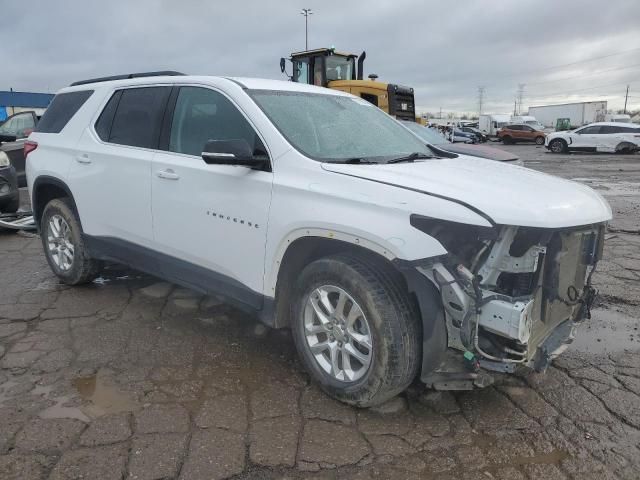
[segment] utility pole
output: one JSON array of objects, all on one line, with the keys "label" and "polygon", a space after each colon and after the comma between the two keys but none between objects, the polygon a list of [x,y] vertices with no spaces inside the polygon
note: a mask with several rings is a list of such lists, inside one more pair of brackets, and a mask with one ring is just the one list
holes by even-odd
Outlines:
[{"label": "utility pole", "polygon": [[484,98],[485,88],[486,87],[480,86],[478,88],[478,111],[480,116],[482,113],[483,102]]},{"label": "utility pole", "polygon": [[519,85],[518,83],[517,100],[518,107],[517,110],[517,114],[521,114],[522,112],[522,105],[524,93],[525,85],[524,83],[520,83]]},{"label": "utility pole", "polygon": [[305,50],[308,50],[308,16],[313,14],[313,11],[309,8],[303,8],[301,13],[300,14],[304,16],[305,18]]},{"label": "utility pole", "polygon": [[626,114],[627,112],[627,103],[629,91],[629,85],[627,85],[626,90],[625,99],[624,108],[624,112],[622,113]]},{"label": "utility pole", "polygon": [[440,107],[439,112],[439,117],[441,120],[442,116],[442,107]]}]

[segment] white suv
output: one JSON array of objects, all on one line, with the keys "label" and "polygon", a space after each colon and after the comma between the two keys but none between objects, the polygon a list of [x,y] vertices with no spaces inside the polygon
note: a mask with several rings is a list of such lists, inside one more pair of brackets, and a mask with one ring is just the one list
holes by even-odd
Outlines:
[{"label": "white suv", "polygon": [[92,281],[104,260],[116,261],[203,292],[220,294],[239,307],[255,313],[270,327],[291,327],[298,351],[308,371],[327,393],[345,402],[362,406],[380,403],[405,389],[418,375],[430,387],[462,389],[490,383],[490,371],[513,372],[518,366],[542,370],[573,338],[575,324],[587,315],[595,293],[589,279],[601,254],[605,222],[611,218],[611,209],[601,196],[584,186],[523,168],[471,157],[439,158],[410,132],[372,104],[346,93],[296,83],[257,79],[138,74],[78,83],[59,92],[29,140],[27,176],[35,217],[49,264],[61,281],[74,285]]},{"label": "white suv", "polygon": [[555,132],[546,136],[545,141],[546,148],[554,153],[561,153],[569,151],[604,152],[615,153],[633,153],[640,150],[640,125],[631,123],[609,122],[598,122],[574,130]]}]

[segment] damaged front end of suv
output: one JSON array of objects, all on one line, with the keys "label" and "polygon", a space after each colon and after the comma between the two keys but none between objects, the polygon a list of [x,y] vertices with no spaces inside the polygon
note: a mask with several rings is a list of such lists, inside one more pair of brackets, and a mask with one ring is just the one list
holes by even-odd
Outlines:
[{"label": "damaged front end of suv", "polygon": [[448,222],[414,215],[410,218],[412,226],[437,239],[448,250],[448,255],[432,258],[417,266],[417,270],[438,287],[441,297],[449,348],[439,367],[422,374],[422,382],[437,389],[459,390],[485,386],[494,381],[489,371],[512,373],[521,367],[541,372],[548,367],[552,359],[564,351],[573,340],[577,324],[589,316],[596,292],[591,283],[592,275],[602,255],[605,223],[566,228],[539,228],[497,225],[485,227]]}]

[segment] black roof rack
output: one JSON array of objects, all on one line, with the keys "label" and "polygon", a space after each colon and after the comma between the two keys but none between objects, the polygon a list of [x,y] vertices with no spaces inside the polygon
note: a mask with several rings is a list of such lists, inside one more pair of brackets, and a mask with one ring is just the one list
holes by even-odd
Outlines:
[{"label": "black roof rack", "polygon": [[155,71],[153,72],[146,72],[126,74],[96,78],[84,80],[74,82],[69,86],[75,86],[93,83],[103,82],[115,80],[149,77],[160,76],[181,76],[186,74],[174,71]]}]

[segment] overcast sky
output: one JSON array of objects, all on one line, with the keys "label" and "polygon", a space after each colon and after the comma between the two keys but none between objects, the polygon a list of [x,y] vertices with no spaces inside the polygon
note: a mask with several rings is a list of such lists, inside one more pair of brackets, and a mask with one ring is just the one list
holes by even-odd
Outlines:
[{"label": "overcast sky", "polygon": [[640,0],[591,1],[587,0],[537,1],[459,1],[393,0],[379,1],[255,0],[30,0],[26,2],[2,0],[0,20],[0,49],[3,53],[0,89],[53,92],[77,79],[131,72],[170,69],[187,73],[280,78],[279,58],[304,48],[304,17],[299,13],[302,6],[314,9],[309,19],[309,48],[335,46],[337,50],[358,53],[366,49],[365,74],[377,73],[381,80],[415,87],[418,112],[478,112],[478,86],[485,86],[483,113],[512,111],[518,84],[525,83],[523,106],[606,99],[612,109],[623,108],[625,85],[630,84],[629,108],[640,109]]}]

